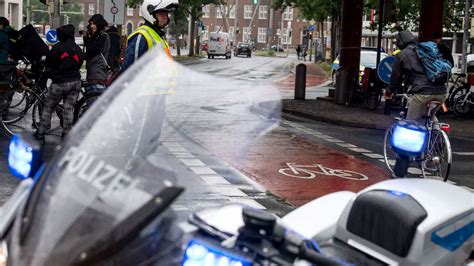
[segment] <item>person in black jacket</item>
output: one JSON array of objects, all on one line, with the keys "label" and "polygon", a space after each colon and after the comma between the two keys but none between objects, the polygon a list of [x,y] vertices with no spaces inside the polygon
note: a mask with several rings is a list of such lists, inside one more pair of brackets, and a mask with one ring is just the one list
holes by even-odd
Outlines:
[{"label": "person in black jacket", "polygon": [[[434,101],[444,102],[447,91],[445,84],[435,84],[430,81],[425,73],[423,65],[416,52],[416,39],[413,34],[407,31],[403,31],[398,33],[396,45],[402,51],[395,55],[395,60],[392,66],[392,73],[390,79],[390,87],[387,91],[387,94],[394,92],[402,87],[401,85],[405,82],[406,84],[411,86],[407,93],[412,95],[409,100],[409,108],[407,114],[407,119],[422,122],[422,118],[427,112],[427,102]],[[436,121],[436,116],[432,118]]]},{"label": "person in black jacket", "polygon": [[[104,31],[107,23],[101,14],[94,14],[89,21],[88,29],[85,33],[84,40],[86,51],[86,59],[87,79],[89,86],[86,90],[86,93],[98,92],[101,93],[105,91],[108,77],[108,64],[107,59],[109,55],[110,45],[110,40],[109,35]],[[88,98],[88,104],[91,105],[95,99],[91,98]]]},{"label": "person in black jacket", "polygon": [[74,39],[75,29],[73,25],[65,25],[57,29],[57,33],[59,41],[50,51],[47,56],[45,64],[50,71],[50,76],[52,83],[48,90],[48,92],[44,106],[39,127],[35,135],[40,142],[44,143],[45,139],[44,137],[45,133],[51,126],[51,115],[62,99],[64,106],[63,119],[62,128],[63,126],[62,138],[71,130],[73,122],[73,111],[75,103],[79,95],[81,88],[81,78],[80,69],[84,60],[84,55],[80,47],[75,43]]},{"label": "person in black jacket", "polygon": [[439,53],[441,54],[443,59],[445,59],[450,62],[452,67],[454,66],[454,62],[451,49],[445,44],[442,41],[442,34],[439,32],[434,32],[433,35],[433,40],[437,45]]}]

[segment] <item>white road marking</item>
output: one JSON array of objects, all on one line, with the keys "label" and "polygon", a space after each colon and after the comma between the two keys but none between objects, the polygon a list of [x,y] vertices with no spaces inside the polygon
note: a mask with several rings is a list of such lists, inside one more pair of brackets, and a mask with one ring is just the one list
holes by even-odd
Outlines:
[{"label": "white road marking", "polygon": [[362,153],[371,153],[371,151],[361,148],[348,148],[351,150],[355,152]]},{"label": "white road marking", "polygon": [[216,172],[212,169],[210,167],[204,166],[201,166],[197,167],[190,167],[188,168],[196,174],[199,175],[217,175],[217,172]]},{"label": "white road marking", "polygon": [[180,159],[180,160],[184,165],[189,166],[205,166],[205,165],[201,160],[197,159]]},{"label": "white road marking", "polygon": [[210,185],[226,184],[230,184],[230,182],[226,179],[219,175],[202,175],[199,177],[205,181],[203,182],[205,182]]},{"label": "white road marking", "polygon": [[232,197],[246,197],[247,195],[239,189],[234,187],[231,185],[222,185],[218,186],[213,186],[211,189],[216,192],[220,194],[220,195]]},{"label": "white road marking", "polygon": [[352,145],[354,144],[344,143],[335,143],[338,145],[345,148],[355,148],[358,146]]},{"label": "white road marking", "polygon": [[256,201],[252,199],[240,198],[231,198],[229,199],[231,202],[243,204],[257,209],[266,209],[265,207]]},{"label": "white road marking", "polygon": [[338,139],[332,138],[324,138],[324,140],[325,140],[332,143],[343,143],[343,141]]},{"label": "white road marking", "polygon": [[[229,197],[229,201],[236,202],[243,204],[259,209],[265,209],[267,208],[252,199],[246,198],[249,196],[226,179],[215,172],[212,168],[208,167],[205,163],[198,159],[195,159],[194,155],[184,148],[181,144],[171,141],[166,142],[162,142],[163,146],[167,148],[174,155],[186,166],[203,180],[210,188],[214,192],[222,196]],[[189,210],[187,207],[180,205],[174,205],[173,209],[177,211],[184,211]],[[261,188],[257,187],[255,188],[259,189]]]},{"label": "white road marking", "polygon": [[184,147],[180,146],[174,146],[170,147],[167,147],[168,150],[172,152],[187,152],[187,151]]},{"label": "white road marking", "polygon": [[[371,158],[378,159],[384,158],[384,156],[379,154],[369,153],[364,153],[362,154]],[[383,162],[385,161],[383,160],[382,160]]]},{"label": "white road marking", "polygon": [[178,142],[170,142],[166,141],[168,142],[162,142],[162,145],[166,147],[182,147],[182,145]]},{"label": "white road marking", "polygon": [[174,203],[171,207],[173,210],[178,211],[184,211],[189,210],[188,208],[182,205],[174,205]]},{"label": "white road marking", "polygon": [[453,152],[453,154],[463,156],[474,156],[474,152]]}]

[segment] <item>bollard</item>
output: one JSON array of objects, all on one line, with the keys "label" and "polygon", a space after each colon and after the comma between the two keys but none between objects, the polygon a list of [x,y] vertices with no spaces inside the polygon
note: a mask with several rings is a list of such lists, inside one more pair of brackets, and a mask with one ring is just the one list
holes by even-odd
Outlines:
[{"label": "bollard", "polygon": [[391,98],[387,98],[386,100],[385,98],[384,114],[385,115],[391,115],[392,103],[393,100]]},{"label": "bollard", "polygon": [[295,88],[294,99],[299,100],[305,100],[306,82],[306,74],[307,68],[305,64],[300,64],[296,67],[295,84]]}]

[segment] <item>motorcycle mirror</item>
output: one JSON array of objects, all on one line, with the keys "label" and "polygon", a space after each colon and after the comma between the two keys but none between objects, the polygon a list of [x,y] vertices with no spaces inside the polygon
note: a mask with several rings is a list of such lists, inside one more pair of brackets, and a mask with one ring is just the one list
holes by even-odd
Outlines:
[{"label": "motorcycle mirror", "polygon": [[40,167],[42,163],[42,147],[40,144],[32,135],[24,133],[20,133],[13,136],[11,140],[9,145],[8,158],[8,163],[9,169],[12,175],[20,179],[26,179],[34,176]]}]

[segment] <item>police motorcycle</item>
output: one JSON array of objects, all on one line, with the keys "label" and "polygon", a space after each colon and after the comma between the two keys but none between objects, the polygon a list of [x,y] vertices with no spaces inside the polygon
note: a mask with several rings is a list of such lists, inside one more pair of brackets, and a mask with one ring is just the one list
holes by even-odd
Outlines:
[{"label": "police motorcycle", "polygon": [[[230,265],[449,265],[462,265],[469,257],[473,242],[473,221],[472,194],[458,187],[441,182],[425,180],[390,180],[371,186],[356,194],[352,192],[338,192],[316,199],[280,218],[270,213],[240,204],[230,204],[230,199],[208,191],[209,187],[203,187],[199,175],[189,158],[193,156],[218,165],[221,160],[240,163],[251,142],[277,125],[279,118],[279,93],[270,86],[262,85],[258,89],[244,81],[221,80],[189,70],[172,62],[155,48],[118,79],[81,119],[63,143],[58,145],[52,159],[47,163],[42,163],[42,149],[30,135],[16,135],[11,140],[8,157],[10,172],[22,180],[9,200],[0,210],[0,265]],[[187,207],[191,214],[182,211]]]}]

